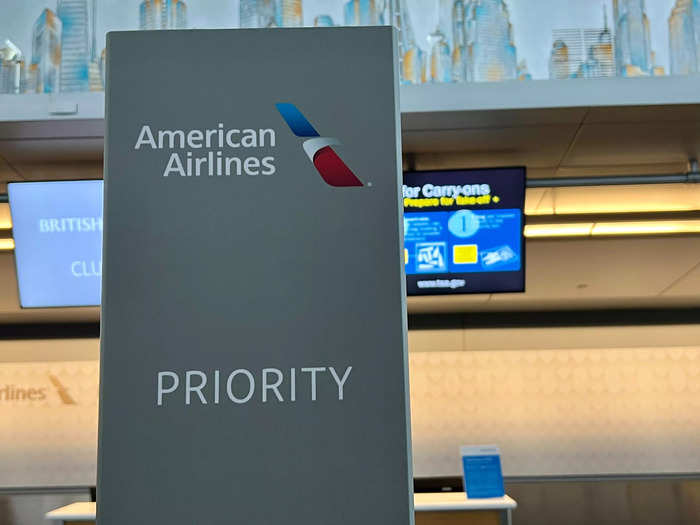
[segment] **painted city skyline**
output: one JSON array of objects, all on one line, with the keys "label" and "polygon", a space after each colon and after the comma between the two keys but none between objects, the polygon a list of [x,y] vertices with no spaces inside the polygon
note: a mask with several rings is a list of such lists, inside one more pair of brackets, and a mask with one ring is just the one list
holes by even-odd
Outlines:
[{"label": "painted city skyline", "polygon": [[579,78],[602,76],[645,76],[665,74],[688,74],[700,71],[700,2],[696,0],[539,0],[535,3],[523,0],[12,0],[11,16],[0,19],[0,92],[70,92],[102,89],[104,70],[104,37],[106,30],[355,25],[393,23],[400,28],[402,75],[405,83],[498,81],[516,79]]}]

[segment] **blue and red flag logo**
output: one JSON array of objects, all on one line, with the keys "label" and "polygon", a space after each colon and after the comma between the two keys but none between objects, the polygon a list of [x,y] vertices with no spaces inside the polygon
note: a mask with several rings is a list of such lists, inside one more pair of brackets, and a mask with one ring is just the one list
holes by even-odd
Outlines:
[{"label": "blue and red flag logo", "polygon": [[277,103],[276,107],[291,130],[297,137],[306,138],[303,144],[303,149],[325,182],[333,187],[353,187],[364,185],[330,146],[341,144],[338,139],[329,137],[322,137],[294,104],[288,103]]}]

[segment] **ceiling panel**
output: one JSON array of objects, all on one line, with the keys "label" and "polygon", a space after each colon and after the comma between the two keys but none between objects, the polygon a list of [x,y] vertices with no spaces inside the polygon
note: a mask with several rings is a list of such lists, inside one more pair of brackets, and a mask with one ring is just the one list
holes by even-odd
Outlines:
[{"label": "ceiling panel", "polygon": [[582,126],[571,149],[561,162],[562,166],[570,167],[583,166],[612,166],[616,165],[678,163],[686,162],[690,158],[698,158],[700,154],[700,126],[695,122],[658,122],[587,124]]},{"label": "ceiling panel", "polygon": [[16,180],[19,176],[19,175],[16,171],[5,159],[0,156],[0,182],[4,182],[12,180]]},{"label": "ceiling panel", "polygon": [[[687,184],[631,185],[549,188],[547,193],[552,195],[553,213],[558,214],[586,214],[664,212],[678,212],[696,210],[700,210],[700,184],[691,183]],[[543,212],[545,200],[538,206]]]},{"label": "ceiling panel", "polygon": [[[663,295],[669,297],[686,297],[697,298],[700,294],[700,261],[697,262],[699,263],[683,276],[678,279],[665,290],[664,290]],[[698,239],[696,243],[700,244],[700,239]]]},{"label": "ceiling panel", "polygon": [[408,131],[444,129],[510,128],[515,127],[526,127],[552,125],[577,125],[583,120],[587,113],[587,108],[546,108],[536,111],[528,110],[460,111],[412,113],[402,113],[402,131]]},{"label": "ceiling panel", "polygon": [[521,163],[538,167],[557,166],[576,133],[577,125],[553,125],[551,126],[500,128],[456,129],[433,131],[408,131],[403,133],[402,143],[404,152],[424,153],[447,152],[460,152],[468,162],[487,163],[491,165],[503,165],[503,158],[516,159]]},{"label": "ceiling panel", "polygon": [[60,162],[34,163],[20,163],[15,166],[20,176],[27,181],[73,180],[88,179],[97,179],[102,178],[103,168],[103,164],[101,160],[86,161]]},{"label": "ceiling panel", "polygon": [[700,239],[696,237],[635,238],[546,241],[527,242],[527,294],[510,296],[494,296],[492,301],[509,301],[565,298],[573,300],[591,298],[650,296],[658,295],[668,286],[700,261]]},{"label": "ceiling panel", "polygon": [[527,166],[527,178],[550,178],[556,176],[556,167],[548,167],[533,166],[521,152],[502,152],[496,155],[491,152],[479,153],[446,152],[442,153],[421,153],[410,156],[411,163],[407,155],[404,164],[404,170],[412,166],[415,170],[429,170],[478,168],[512,166]]},{"label": "ceiling panel", "polygon": [[102,160],[104,143],[102,137],[94,137],[88,138],[82,137],[80,138],[23,139],[0,140],[0,155],[13,165],[21,163],[49,162],[58,162],[92,160]]},{"label": "ceiling panel", "polygon": [[553,188],[527,188],[525,195],[525,203],[524,210],[527,215],[551,215],[554,210],[554,193]]},{"label": "ceiling panel", "polygon": [[564,178],[569,177],[586,177],[609,176],[640,175],[656,175],[683,174],[687,173],[689,165],[688,159],[658,163],[634,164],[596,165],[574,166],[566,166],[562,165],[556,168],[556,176]]},{"label": "ceiling panel", "polygon": [[[60,119],[25,121],[5,121],[0,124],[0,140],[20,140],[49,139],[65,137],[84,138],[99,138],[104,137],[105,124],[103,118],[97,119],[86,119],[69,118]],[[17,102],[25,102],[25,95],[20,98],[9,97]]]},{"label": "ceiling panel", "polygon": [[[402,90],[402,94],[418,96],[420,104],[402,114],[404,152],[415,156],[415,166],[422,169],[524,165],[528,167],[530,177],[562,177],[631,174],[685,173],[689,157],[700,157],[700,105],[617,106],[601,107],[526,107],[519,109],[473,110],[455,109],[435,110],[445,105],[432,99],[446,95],[451,101],[444,107],[469,107],[476,88],[471,86],[468,96],[460,86],[429,86],[424,90]],[[92,160],[99,162],[102,158],[104,123],[103,119],[60,119],[51,121],[0,122],[0,155],[13,165]],[[0,161],[0,181],[17,178],[11,167]],[[621,89],[628,83],[589,83],[604,94],[614,84]],[[494,97],[493,86],[477,86],[484,96]],[[574,88],[577,93],[586,83],[578,82]],[[519,90],[525,84],[515,83]],[[547,101],[540,94],[538,100]]]},{"label": "ceiling panel", "polygon": [[683,121],[690,122],[700,120],[700,106],[696,105],[662,105],[658,106],[625,106],[603,107],[590,107],[584,119],[584,124],[603,123],[623,123],[676,122]]}]

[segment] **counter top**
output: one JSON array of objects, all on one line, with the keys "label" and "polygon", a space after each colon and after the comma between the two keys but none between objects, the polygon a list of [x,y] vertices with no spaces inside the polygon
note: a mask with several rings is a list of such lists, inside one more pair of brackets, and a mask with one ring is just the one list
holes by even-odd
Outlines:
[{"label": "counter top", "polygon": [[415,511],[419,512],[424,511],[464,511],[487,510],[504,510],[515,509],[517,505],[516,501],[506,495],[499,498],[477,499],[467,499],[464,492],[447,492],[443,493],[418,493],[414,495],[414,503]]},{"label": "counter top", "polygon": [[78,502],[50,511],[45,515],[45,519],[49,520],[64,521],[94,521],[96,518],[96,503],[92,502]]},{"label": "counter top", "polygon": [[[505,510],[517,508],[517,503],[507,495],[500,498],[478,499],[467,499],[464,492],[446,492],[444,493],[418,493],[414,495],[415,512],[428,511],[463,511],[486,510]],[[96,502],[77,502],[48,512],[45,517],[47,520],[66,521],[92,521],[96,519]]]}]

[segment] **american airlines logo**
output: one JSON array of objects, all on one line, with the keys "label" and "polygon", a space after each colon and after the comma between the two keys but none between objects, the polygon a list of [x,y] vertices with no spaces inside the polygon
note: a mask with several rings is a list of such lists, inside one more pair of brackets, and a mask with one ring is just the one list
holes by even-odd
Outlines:
[{"label": "american airlines logo", "polygon": [[0,387],[0,403],[29,403],[37,401],[45,401],[49,396],[50,392],[54,392],[59,398],[64,405],[76,405],[77,403],[71,395],[68,388],[54,375],[48,373],[48,379],[53,388],[29,386],[20,386],[13,384],[7,384]]},{"label": "american airlines logo", "polygon": [[290,103],[279,103],[275,106],[293,133],[298,137],[306,139],[301,146],[325,182],[331,186],[338,187],[354,187],[363,186],[362,182],[350,169],[338,155],[331,146],[341,144],[337,138],[327,137],[322,137],[296,106]]}]

